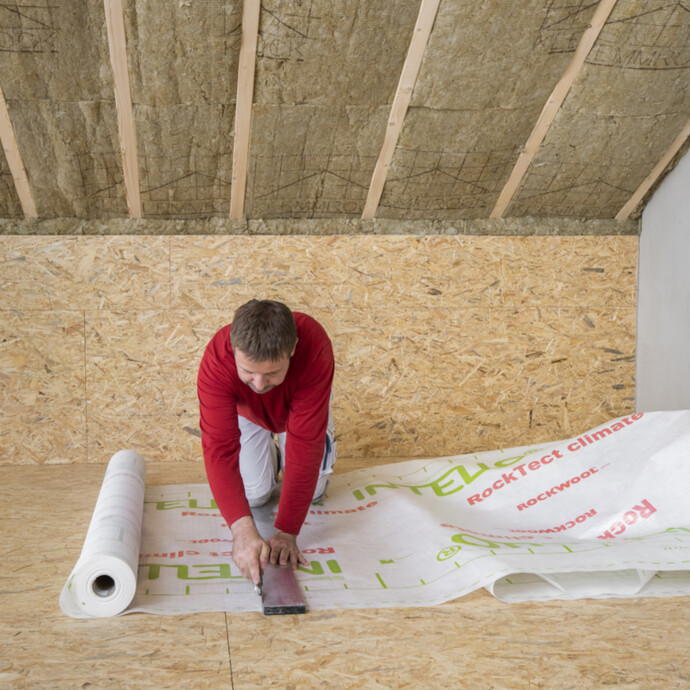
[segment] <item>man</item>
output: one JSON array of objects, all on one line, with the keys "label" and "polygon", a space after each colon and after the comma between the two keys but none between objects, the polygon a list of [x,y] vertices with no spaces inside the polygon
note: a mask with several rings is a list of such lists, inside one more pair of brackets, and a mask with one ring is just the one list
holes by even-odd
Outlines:
[{"label": "man", "polygon": [[[217,504],[233,534],[233,560],[244,576],[257,585],[268,562],[295,567],[308,564],[297,545],[297,537],[312,502],[324,494],[336,455],[329,404],[334,371],[334,360],[331,342],[322,326],[309,315],[293,312],[281,302],[252,300],[237,309],[231,324],[220,329],[209,342],[202,359],[197,380],[204,459],[209,484]],[[280,454],[282,458],[283,481],[274,535],[265,541],[257,530],[249,508],[267,502],[277,482]],[[272,434],[277,434],[282,453],[278,453]]]}]

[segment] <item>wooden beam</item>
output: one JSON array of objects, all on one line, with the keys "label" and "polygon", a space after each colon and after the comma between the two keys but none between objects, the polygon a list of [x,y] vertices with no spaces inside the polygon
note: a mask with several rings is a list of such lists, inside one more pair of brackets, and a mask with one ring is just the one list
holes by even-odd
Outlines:
[{"label": "wooden beam", "polygon": [[125,27],[121,0],[104,0],[104,5],[111,65],[113,70],[115,99],[117,112],[120,147],[122,156],[127,205],[131,218],[141,218],[142,214],[138,170],[136,136],[128,70]]},{"label": "wooden beam", "polygon": [[593,47],[617,0],[600,0],[590,24],[583,34],[569,65],[549,97],[533,129],[523,150],[520,154],[508,180],[500,194],[493,210],[489,218],[501,218],[510,203],[535,155],[553,122],[584,62]]},{"label": "wooden beam", "polygon": [[379,205],[386,179],[408,108],[421,65],[423,57],[436,16],[440,0],[421,0],[420,9],[391,109],[383,144],[372,177],[362,217],[363,220],[373,219]]},{"label": "wooden beam", "polygon": [[37,212],[29,184],[28,179],[18,147],[15,134],[2,88],[0,86],[0,138],[19,199],[23,211],[26,218],[37,218]]},{"label": "wooden beam", "polygon": [[690,137],[690,120],[689,120],[669,148],[650,173],[640,185],[627,202],[621,209],[615,217],[616,220],[627,220],[631,214],[642,200],[652,186],[660,176],[687,139]]},{"label": "wooden beam", "polygon": [[242,26],[242,36],[239,59],[235,118],[231,185],[230,218],[236,219],[244,217],[244,209],[246,189],[253,95],[260,9],[261,5],[260,0],[244,0]]}]

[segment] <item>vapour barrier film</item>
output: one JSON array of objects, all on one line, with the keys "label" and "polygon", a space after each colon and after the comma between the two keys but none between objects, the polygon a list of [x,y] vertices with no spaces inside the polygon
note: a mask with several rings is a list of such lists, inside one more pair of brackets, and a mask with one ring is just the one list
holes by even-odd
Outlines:
[{"label": "vapour barrier film", "polygon": [[[297,542],[310,564],[295,573],[309,609],[427,606],[449,601],[482,587],[505,602],[590,598],[690,595],[690,410],[630,414],[570,439],[531,446],[441,458],[400,462],[333,476],[323,503],[312,505]],[[232,536],[206,485],[148,487],[144,495],[144,463],[136,453],[124,450],[111,459],[81,555],[60,596],[63,612],[74,617],[106,616],[140,611],[167,615],[206,611],[261,611],[260,599],[232,562]],[[268,539],[277,509],[277,499],[253,512],[260,532]]]},{"label": "vapour barrier film", "polygon": [[81,554],[61,594],[60,603],[63,612],[73,617],[108,617],[123,612],[135,597],[145,490],[145,463],[142,457],[134,451],[124,450],[115,454],[109,462],[82,550]]}]

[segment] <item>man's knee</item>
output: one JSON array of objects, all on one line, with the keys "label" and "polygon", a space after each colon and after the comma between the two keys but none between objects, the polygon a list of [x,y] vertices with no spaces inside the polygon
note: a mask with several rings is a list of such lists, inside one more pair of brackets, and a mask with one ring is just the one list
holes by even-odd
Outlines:
[{"label": "man's knee", "polygon": [[329,476],[320,477],[311,502],[314,503],[320,503],[324,497],[328,486],[329,480]]},{"label": "man's knee", "polygon": [[253,496],[249,495],[251,493],[246,491],[248,503],[250,507],[258,507],[263,505],[267,503],[271,496],[273,490],[270,490],[262,495]]}]

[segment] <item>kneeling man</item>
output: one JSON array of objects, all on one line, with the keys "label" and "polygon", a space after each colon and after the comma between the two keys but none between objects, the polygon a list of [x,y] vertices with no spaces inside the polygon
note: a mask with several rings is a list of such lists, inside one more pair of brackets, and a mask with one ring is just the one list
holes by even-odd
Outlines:
[{"label": "kneeling man", "polygon": [[[295,567],[309,564],[297,546],[297,537],[312,502],[324,494],[336,455],[332,416],[329,409],[334,370],[334,357],[331,343],[323,327],[309,315],[292,311],[281,302],[252,300],[237,309],[232,323],[220,329],[209,342],[202,359],[197,379],[203,451],[207,476],[215,501],[233,534],[233,560],[244,576],[257,585],[268,562]],[[266,542],[257,530],[249,508],[264,504],[270,497],[282,468],[283,481],[274,533]]]}]

